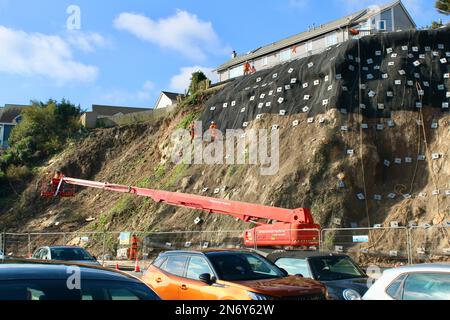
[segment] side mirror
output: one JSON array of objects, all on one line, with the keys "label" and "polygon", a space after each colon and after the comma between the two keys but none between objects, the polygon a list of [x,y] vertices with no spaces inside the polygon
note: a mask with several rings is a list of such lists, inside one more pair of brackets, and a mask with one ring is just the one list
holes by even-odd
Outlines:
[{"label": "side mirror", "polygon": [[96,262],[98,260],[96,256],[93,256],[93,258]]},{"label": "side mirror", "polygon": [[289,275],[289,274],[285,269],[281,268],[280,269],[285,277],[288,277]]},{"label": "side mirror", "polygon": [[215,278],[210,275],[209,273],[204,273],[206,274],[202,274],[199,276],[199,280],[209,285],[211,285],[215,282]]}]

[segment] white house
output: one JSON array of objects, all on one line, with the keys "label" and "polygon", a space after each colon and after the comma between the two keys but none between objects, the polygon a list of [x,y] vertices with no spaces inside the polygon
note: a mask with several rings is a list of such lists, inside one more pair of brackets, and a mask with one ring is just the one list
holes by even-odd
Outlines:
[{"label": "white house", "polygon": [[326,48],[348,40],[353,37],[349,31],[356,28],[359,32],[359,37],[380,32],[391,32],[401,30],[406,30],[415,29],[416,25],[401,0],[398,0],[382,6],[375,6],[368,8],[331,22],[318,26],[312,25],[309,30],[259,48],[242,55],[238,55],[220,66],[215,70],[218,75],[219,82],[238,77],[244,75],[244,64],[247,62],[255,66],[257,71],[268,68],[295,59],[301,58],[324,51]]},{"label": "white house", "polygon": [[174,105],[178,103],[178,97],[179,97],[183,96],[181,94],[163,91],[162,91],[155,105],[154,109],[159,109],[168,107]]}]

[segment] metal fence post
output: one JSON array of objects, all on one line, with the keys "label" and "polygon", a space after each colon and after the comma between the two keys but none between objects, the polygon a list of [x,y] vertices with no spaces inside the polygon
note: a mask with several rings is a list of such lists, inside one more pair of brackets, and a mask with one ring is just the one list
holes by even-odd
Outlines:
[{"label": "metal fence post", "polygon": [[106,239],[107,233],[105,232],[103,232],[102,254],[102,266],[106,265],[105,264],[105,260],[106,252],[105,253],[106,247]]},{"label": "metal fence post", "polygon": [[32,254],[31,251],[31,235],[32,234],[28,233],[28,256],[30,259]]},{"label": "metal fence post", "polygon": [[407,228],[406,230],[407,234],[407,239],[408,257],[408,264],[413,264],[413,246],[411,236],[411,228]]},{"label": "metal fence post", "polygon": [[7,248],[6,249],[7,234],[5,230],[3,234],[4,235],[3,238],[3,253],[5,257],[7,254],[6,250]]}]

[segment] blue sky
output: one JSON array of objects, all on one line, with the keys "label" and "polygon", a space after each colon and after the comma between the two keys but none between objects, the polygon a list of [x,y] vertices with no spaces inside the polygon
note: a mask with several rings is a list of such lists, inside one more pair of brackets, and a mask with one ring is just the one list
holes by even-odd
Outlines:
[{"label": "blue sky", "polygon": [[[190,0],[157,1],[147,0],[97,0],[93,1],[81,0],[0,0],[0,106],[9,103],[27,104],[30,100],[66,99],[87,109],[93,104],[105,104],[149,107],[153,106],[161,90],[183,91],[191,73],[199,68],[208,74],[217,66],[229,59],[231,50],[244,52],[305,30],[311,23],[321,24],[371,5],[382,4],[389,0],[329,0],[325,1],[309,0],[230,0],[224,1]],[[404,0],[405,5],[419,26],[427,25],[433,20],[448,18],[435,12],[432,0]],[[80,10],[79,29],[76,11],[69,10],[71,5],[76,5]]]}]

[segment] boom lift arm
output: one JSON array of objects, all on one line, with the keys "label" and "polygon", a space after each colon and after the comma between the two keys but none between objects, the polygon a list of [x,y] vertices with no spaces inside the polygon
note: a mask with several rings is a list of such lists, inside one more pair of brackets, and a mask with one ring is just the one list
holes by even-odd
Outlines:
[{"label": "boom lift arm", "polygon": [[[256,244],[259,246],[312,246],[317,245],[319,241],[318,230],[320,226],[315,224],[310,209],[303,208],[293,209],[288,209],[208,197],[150,189],[106,183],[63,177],[58,186],[64,184],[94,188],[110,191],[137,195],[152,198],[155,202],[204,211],[210,213],[228,215],[232,216],[246,222],[252,222],[259,226],[244,233],[244,241],[247,246],[252,246]],[[59,188],[58,188],[55,195],[57,195]],[[259,220],[265,220],[263,223]]]}]

